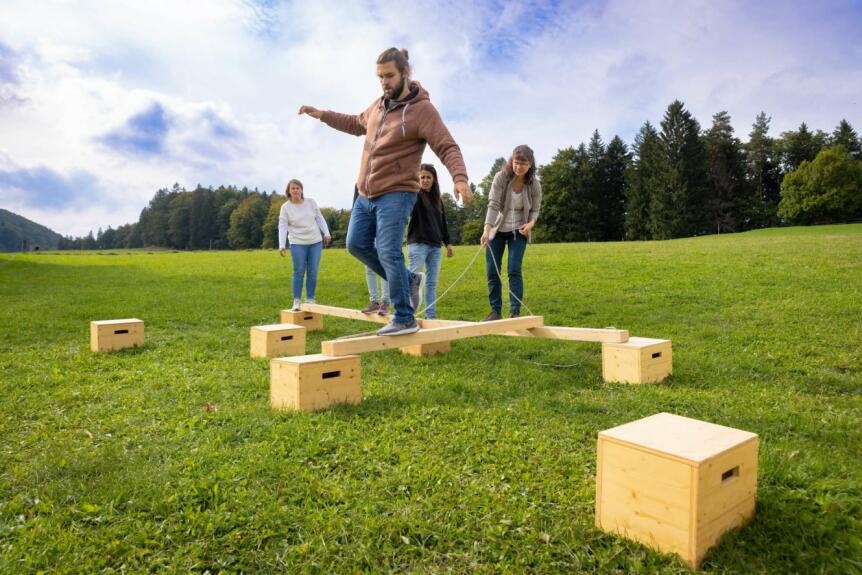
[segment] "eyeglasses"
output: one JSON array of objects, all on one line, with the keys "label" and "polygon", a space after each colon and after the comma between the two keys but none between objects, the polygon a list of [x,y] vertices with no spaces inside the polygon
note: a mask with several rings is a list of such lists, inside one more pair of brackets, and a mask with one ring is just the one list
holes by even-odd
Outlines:
[{"label": "eyeglasses", "polygon": [[514,166],[515,165],[527,167],[531,165],[531,162],[527,161],[525,161],[513,160],[512,162]]}]

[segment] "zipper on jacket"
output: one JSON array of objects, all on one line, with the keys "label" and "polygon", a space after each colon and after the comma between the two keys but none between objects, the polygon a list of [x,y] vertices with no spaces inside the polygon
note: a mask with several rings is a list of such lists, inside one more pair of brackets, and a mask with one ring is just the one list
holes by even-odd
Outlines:
[{"label": "zipper on jacket", "polygon": [[[391,110],[381,103],[381,106],[384,111],[377,129],[373,143],[369,153],[366,169],[366,178],[365,182],[366,188],[366,197],[370,196],[370,178],[371,164],[374,152],[378,144],[381,133],[384,126],[386,116]],[[409,102],[396,102],[396,106],[392,107],[392,111],[400,105],[406,105],[402,117],[402,131],[405,132],[404,123],[405,121],[404,116],[406,113],[406,107],[409,106]]]},{"label": "zipper on jacket", "polygon": [[366,187],[366,197],[370,197],[370,179],[371,163],[373,158],[373,154],[379,141],[380,136],[385,122],[385,119],[389,111],[387,107],[381,103],[384,111],[377,129],[372,147],[369,151],[368,159],[366,167],[366,179],[365,183]]}]

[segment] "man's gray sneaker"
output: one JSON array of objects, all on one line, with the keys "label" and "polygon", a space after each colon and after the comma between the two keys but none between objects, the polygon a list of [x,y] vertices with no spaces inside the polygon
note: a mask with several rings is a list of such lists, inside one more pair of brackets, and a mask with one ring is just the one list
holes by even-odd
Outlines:
[{"label": "man's gray sneaker", "polygon": [[422,272],[415,272],[410,283],[409,294],[409,301],[414,310],[414,313],[419,313],[423,300],[423,296],[425,281],[425,274]]},{"label": "man's gray sneaker", "polygon": [[400,323],[393,320],[385,326],[377,331],[377,335],[386,336],[386,335],[393,336],[410,334],[419,331],[419,326],[415,319],[408,323]]}]

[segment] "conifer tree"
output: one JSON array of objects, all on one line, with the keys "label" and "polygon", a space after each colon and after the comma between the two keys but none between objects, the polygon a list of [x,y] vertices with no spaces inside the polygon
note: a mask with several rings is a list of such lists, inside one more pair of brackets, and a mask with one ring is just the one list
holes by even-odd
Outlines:
[{"label": "conifer tree", "polygon": [[700,138],[700,126],[681,101],[676,100],[669,105],[661,124],[660,140],[662,152],[662,165],[660,181],[651,197],[651,234],[654,239],[665,239],[695,235],[705,231],[704,196],[706,173],[704,148]]},{"label": "conifer tree", "polygon": [[604,239],[608,241],[616,241],[623,240],[625,235],[625,219],[626,199],[625,194],[626,182],[625,173],[630,160],[630,155],[626,144],[616,135],[606,147],[603,167],[605,184],[605,192],[601,206]]},{"label": "conifer tree", "polygon": [[830,146],[839,145],[849,152],[852,157],[858,160],[862,159],[862,144],[857,134],[850,124],[844,119],[842,119],[831,135],[830,142]]},{"label": "conifer tree", "polygon": [[764,112],[760,112],[753,123],[748,142],[745,146],[746,166],[746,177],[748,181],[751,195],[748,217],[750,223],[749,228],[757,228],[773,226],[778,223],[776,214],[780,196],[781,173],[780,168],[780,155],[774,139],[768,135],[771,117],[767,117]]},{"label": "conifer tree", "polygon": [[745,167],[741,141],[735,137],[730,117],[726,110],[713,115],[713,124],[703,137],[707,161],[707,196],[704,206],[711,231],[719,233],[747,228],[748,222],[747,216],[749,195],[745,195]]},{"label": "conifer tree", "polygon": [[646,122],[641,128],[635,138],[632,161],[626,172],[626,182],[625,194],[626,200],[625,229],[626,239],[633,240],[646,240],[651,239],[651,218],[650,211],[652,194],[658,184],[662,167],[662,156],[658,133],[650,123]]}]

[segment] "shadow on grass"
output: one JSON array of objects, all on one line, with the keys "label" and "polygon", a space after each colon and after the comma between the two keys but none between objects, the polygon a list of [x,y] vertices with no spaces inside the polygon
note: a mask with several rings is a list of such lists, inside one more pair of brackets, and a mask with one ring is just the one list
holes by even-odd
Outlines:
[{"label": "shadow on grass", "polygon": [[755,516],[748,524],[727,534],[716,547],[711,550],[701,567],[705,572],[720,571],[770,573],[862,573],[862,542],[859,537],[861,524],[850,517],[858,517],[862,508],[858,501],[813,495],[814,490],[806,488],[796,489],[767,486],[760,488]]}]

